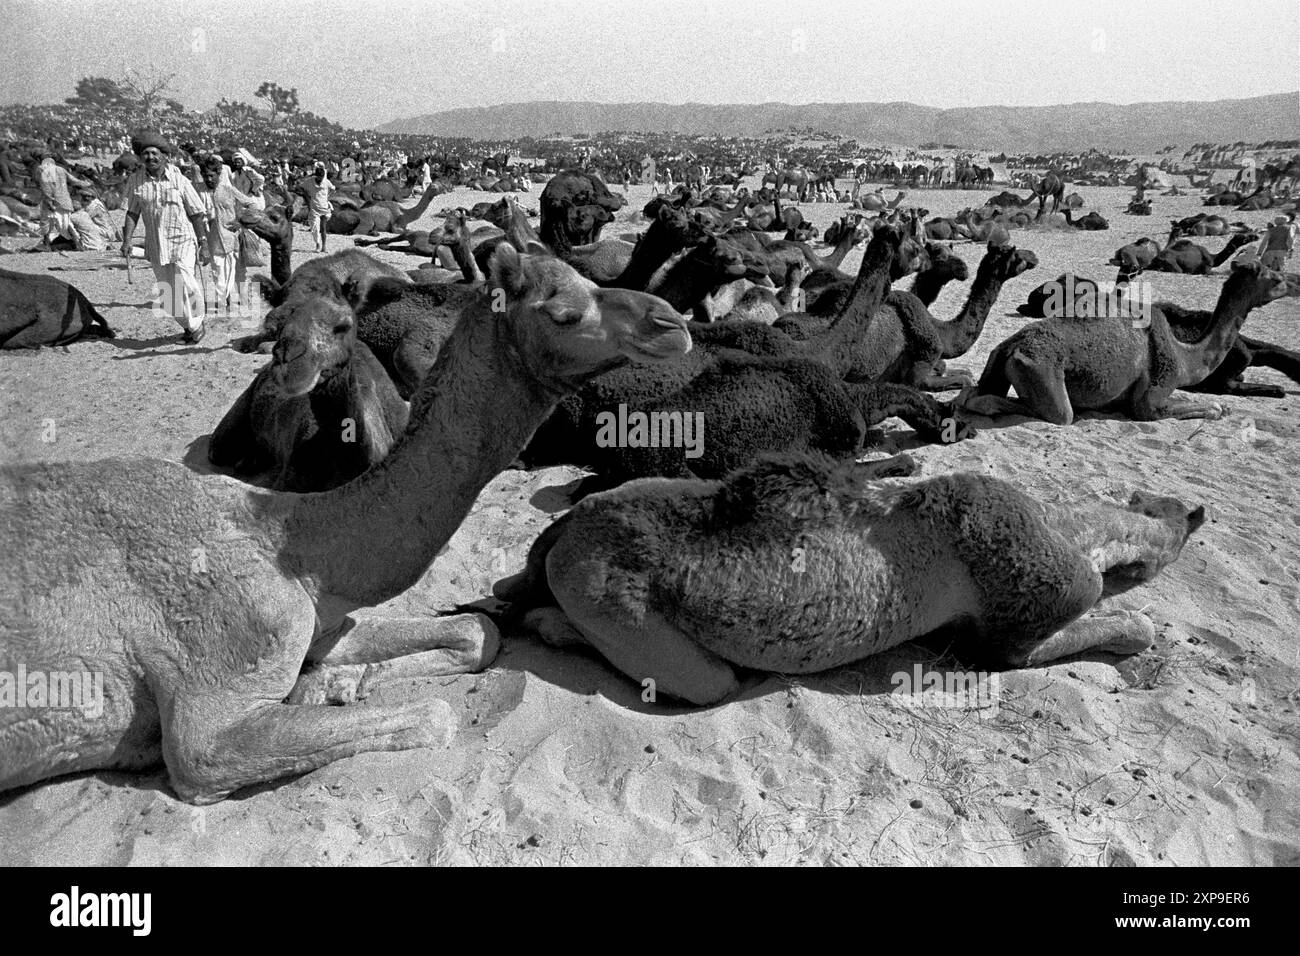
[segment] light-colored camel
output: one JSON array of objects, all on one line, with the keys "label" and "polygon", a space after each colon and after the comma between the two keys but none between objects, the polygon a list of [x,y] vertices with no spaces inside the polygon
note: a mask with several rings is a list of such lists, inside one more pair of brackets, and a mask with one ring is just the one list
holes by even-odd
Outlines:
[{"label": "light-colored camel", "polygon": [[[1054,318],[1031,323],[1002,342],[991,354],[974,394],[963,393],[957,403],[979,415],[1011,414],[1030,415],[1058,425],[1071,425],[1078,410],[1120,410],[1141,421],[1162,418],[1220,418],[1225,410],[1219,403],[1197,403],[1172,396],[1175,389],[1198,384],[1222,364],[1250,310],[1294,292],[1285,276],[1252,263],[1235,269],[1224,285],[1214,313],[1203,325],[1204,333],[1195,341],[1179,341],[1158,302],[1150,308],[1149,323],[1129,314],[1091,318]],[[1019,400],[1005,397],[1014,386]]]},{"label": "light-colored camel", "polygon": [[497,584],[496,595],[513,603],[513,616],[552,644],[592,646],[616,668],[645,687],[696,704],[714,704],[739,689],[734,667],[806,675],[849,663],[942,629],[958,639],[958,655],[1005,666],[1032,666],[1089,650],[1133,654],[1152,644],[1154,627],[1144,614],[1096,608],[1103,596],[1142,583],[1177,558],[1188,537],[1203,521],[1204,509],[1189,510],[1176,500],[1135,494],[1127,509],[1103,503],[1061,505],[1045,504],[990,476],[962,472],[902,485],[871,483],[852,465],[833,465],[823,458],[793,455],[762,460],[719,481],[645,479],[585,499],[538,538],[522,573]]},{"label": "light-colored camel", "polygon": [[346,486],[312,496],[266,492],[221,476],[196,474],[180,463],[145,459],[9,466],[0,473],[0,673],[89,671],[102,675],[102,711],[0,706],[0,791],[84,769],[139,769],[165,762],[174,791],[189,803],[214,802],[243,787],[309,771],[357,752],[443,746],[456,723],[446,703],[334,707],[285,704],[305,663],[364,664],[399,658],[417,674],[475,671],[493,658],[496,638],[490,628],[467,633],[465,617],[384,618],[362,612],[408,589],[425,573],[492,477],[509,464],[562,397],[595,374],[628,360],[654,362],[682,355],[691,344],[682,318],[653,296],[622,290],[601,290],[550,257],[523,257],[504,245],[490,263],[493,290],[467,312],[412,405],[412,425],[385,461]]}]

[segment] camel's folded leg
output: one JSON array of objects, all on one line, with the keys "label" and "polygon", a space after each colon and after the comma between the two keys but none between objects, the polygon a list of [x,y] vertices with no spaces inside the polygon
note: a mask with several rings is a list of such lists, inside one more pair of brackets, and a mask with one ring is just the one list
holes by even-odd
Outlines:
[{"label": "camel's folded leg", "polygon": [[353,611],[342,627],[313,644],[306,657],[307,663],[332,664],[378,663],[407,655],[428,653],[441,655],[448,668],[443,673],[474,672],[486,666],[495,658],[500,642],[498,630],[492,620],[481,614],[459,614],[443,616],[413,617],[387,616],[373,607]]},{"label": "camel's folded leg", "polygon": [[[739,689],[738,681],[729,663],[696,643],[652,607],[633,608],[619,601],[600,601],[588,593],[594,583],[585,578],[591,572],[587,543],[571,535],[561,539],[547,558],[547,569],[553,592],[572,626],[617,669],[644,686],[699,705],[716,703]],[[561,634],[555,620],[547,622],[548,631]]]},{"label": "camel's folded leg", "polygon": [[1126,655],[1140,653],[1154,642],[1155,626],[1146,615],[1139,612],[1116,610],[1088,612],[1037,643],[1019,648],[1012,663],[1024,666],[1035,666],[1090,650],[1097,650]]},{"label": "camel's folded leg", "polygon": [[917,474],[920,469],[918,463],[908,454],[897,454],[881,460],[855,463],[854,470],[856,474],[869,480],[897,477],[907,477]]},{"label": "camel's folded leg", "polygon": [[524,614],[520,621],[520,627],[535,634],[552,647],[592,646],[579,629],[575,627],[563,610],[554,606],[532,608]]},{"label": "camel's folded leg", "polygon": [[928,363],[917,363],[913,366],[910,376],[910,383],[913,387],[930,391],[944,391],[953,389],[970,387],[975,383],[969,372],[961,369],[953,370],[940,369]]},{"label": "camel's folded leg", "polygon": [[1202,403],[1180,398],[1170,398],[1158,407],[1156,417],[1184,420],[1197,419],[1217,420],[1222,418],[1228,413],[1228,408],[1225,404],[1217,402]]},{"label": "camel's folded leg", "polygon": [[457,720],[444,700],[397,707],[359,707],[299,706],[249,698],[231,687],[220,691],[182,692],[162,707],[162,750],[174,789],[183,801],[198,804],[213,803],[240,788],[306,772],[361,752],[446,747],[456,730]]},{"label": "camel's folded leg", "polygon": [[872,427],[890,417],[899,417],[924,437],[933,441],[952,441],[972,437],[975,433],[969,425],[955,420],[953,406],[943,403],[908,386],[884,383],[870,383],[848,386],[868,427]]}]

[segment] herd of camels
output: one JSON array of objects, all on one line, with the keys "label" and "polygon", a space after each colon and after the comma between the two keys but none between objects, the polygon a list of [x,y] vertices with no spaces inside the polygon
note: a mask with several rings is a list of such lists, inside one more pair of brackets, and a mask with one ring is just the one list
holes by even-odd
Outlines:
[{"label": "herd of camels", "polygon": [[[454,674],[488,667],[500,642],[496,622],[477,612],[394,618],[379,607],[424,576],[492,478],[511,465],[578,464],[595,473],[588,494],[535,540],[523,571],[496,583],[507,623],[561,647],[591,647],[622,673],[692,705],[718,705],[738,689],[737,669],[807,675],[943,630],[957,636],[960,657],[1002,667],[1032,666],[1086,651],[1141,652],[1155,635],[1146,616],[1109,607],[1105,598],[1149,580],[1172,561],[1204,520],[1203,509],[1138,490],[1127,504],[1046,504],[993,477],[965,472],[899,483],[917,469],[908,455],[857,464],[867,428],[898,415],[929,442],[975,438],[967,413],[1028,415],[1067,426],[1081,410],[1117,410],[1138,419],[1217,417],[1222,407],[1175,397],[1173,391],[1217,382],[1223,392],[1246,387],[1240,372],[1261,360],[1297,375],[1297,355],[1239,336],[1249,311],[1300,289],[1295,279],[1252,263],[1233,270],[1213,311],[1157,303],[1143,328],[1121,316],[1082,323],[1040,317],[997,346],[978,381],[944,364],[972,349],[1005,282],[1037,267],[1035,255],[992,236],[960,313],[944,322],[929,311],[944,284],[969,278],[965,263],[927,235],[919,214],[896,208],[842,222],[829,253],[816,254],[779,204],[752,223],[728,203],[704,203],[688,190],[652,201],[643,212],[650,225],[636,243],[599,237],[623,203],[595,176],[577,169],[558,174],[542,192],[539,228],[511,196],[480,210],[450,210],[440,230],[410,233],[411,209],[392,214],[397,235],[380,243],[430,260],[407,274],[352,247],[292,269],[292,216],[276,206],[241,216],[272,248],[266,325],[237,346],[273,355],[214,429],[208,455],[231,475],[198,473],[180,462],[146,459],[12,465],[1,468],[0,671],[102,671],[106,704],[99,720],[75,710],[0,708],[0,792],[77,771],[165,766],[178,797],[199,804],[365,751],[445,746],[458,722],[445,702],[388,706],[305,702],[301,685],[344,668],[398,661],[404,674]],[[660,416],[701,411],[709,427],[705,453],[692,461],[670,446],[602,447],[594,421],[620,404]],[[75,288],[7,271],[8,296],[64,332],[108,325]],[[1154,267],[1161,254],[1120,250],[1121,271]],[[867,245],[856,274],[839,270],[849,248]],[[927,393],[955,387],[960,397],[945,403]],[[792,547],[803,548],[807,566],[792,569]],[[1059,184],[1036,196],[1059,203]],[[474,212],[493,225],[471,230]]]}]

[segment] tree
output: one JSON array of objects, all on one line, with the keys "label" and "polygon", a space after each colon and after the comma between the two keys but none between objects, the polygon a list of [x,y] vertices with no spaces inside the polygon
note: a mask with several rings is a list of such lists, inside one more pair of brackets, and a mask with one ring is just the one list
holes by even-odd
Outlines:
[{"label": "tree", "polygon": [[129,94],[118,81],[105,77],[84,77],[77,83],[75,96],[65,99],[66,104],[79,107],[102,109],[119,109],[128,108],[133,105]]},{"label": "tree", "polygon": [[255,97],[267,100],[271,110],[271,119],[273,123],[280,114],[291,115],[298,112],[299,107],[298,96],[296,88],[286,90],[277,83],[267,81],[263,81],[256,91]]},{"label": "tree", "polygon": [[136,70],[129,71],[120,84],[142,114],[146,124],[152,124],[159,106],[169,99],[164,95],[174,91],[171,85],[176,73],[164,73],[152,67],[142,71]]}]

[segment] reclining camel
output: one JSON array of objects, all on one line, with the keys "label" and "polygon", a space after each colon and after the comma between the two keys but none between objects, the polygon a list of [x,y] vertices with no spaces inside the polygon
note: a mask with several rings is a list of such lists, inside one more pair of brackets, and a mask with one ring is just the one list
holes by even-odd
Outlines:
[{"label": "reclining camel", "polygon": [[1202,507],[1190,511],[1174,499],[1135,494],[1127,510],[1105,503],[1050,506],[993,477],[959,472],[899,486],[870,482],[857,465],[836,465],[815,456],[768,457],[719,481],[644,479],[587,498],[538,537],[522,573],[497,584],[496,595],[514,604],[510,615],[554,645],[590,645],[625,675],[692,704],[715,704],[738,689],[734,667],[803,675],[841,666],[944,628],[968,642],[958,655],[1013,666],[1035,665],[1092,649],[1134,654],[1152,643],[1155,627],[1139,612],[1093,610],[1103,595],[1142,583],[1172,561],[1205,517]]},{"label": "reclining camel", "polygon": [[103,712],[93,717],[78,709],[0,707],[0,791],[67,773],[103,768],[136,769],[163,763],[181,800],[211,803],[242,787],[305,772],[362,751],[442,746],[456,723],[446,703],[341,707],[286,704],[305,663],[371,663],[401,657],[417,672],[452,673],[482,668],[496,652],[494,631],[467,636],[463,618],[395,619],[351,612],[379,604],[414,585],[461,523],[481,489],[511,461],[561,398],[593,375],[628,360],[654,363],[680,355],[691,347],[684,320],[655,297],[625,290],[600,290],[552,257],[525,257],[503,245],[489,265],[499,312],[487,296],[466,313],[413,403],[410,427],[384,463],[343,487],[311,496],[263,491],[222,476],[196,474],[178,462],[144,459],[9,466],[0,476],[0,672],[66,672],[79,667],[102,675]]},{"label": "reclining camel", "polygon": [[[1152,305],[1149,324],[1126,314],[1085,319],[1055,318],[1031,323],[996,346],[975,389],[963,392],[956,404],[982,415],[1020,414],[1040,418],[1057,425],[1071,425],[1078,410],[1121,410],[1142,421],[1163,418],[1221,418],[1225,409],[1218,403],[1198,403],[1172,396],[1175,389],[1198,385],[1219,367],[1233,347],[1250,310],[1296,292],[1293,284],[1282,274],[1252,263],[1235,268],[1225,283],[1215,310],[1205,317],[1200,337],[1180,341],[1160,303]],[[1006,398],[1010,387],[1015,387],[1018,400]]]},{"label": "reclining camel", "polygon": [[0,269],[0,349],[36,348],[42,346],[68,345],[84,336],[114,338],[115,334],[106,321],[82,292],[69,284],[51,276],[18,272]]}]

